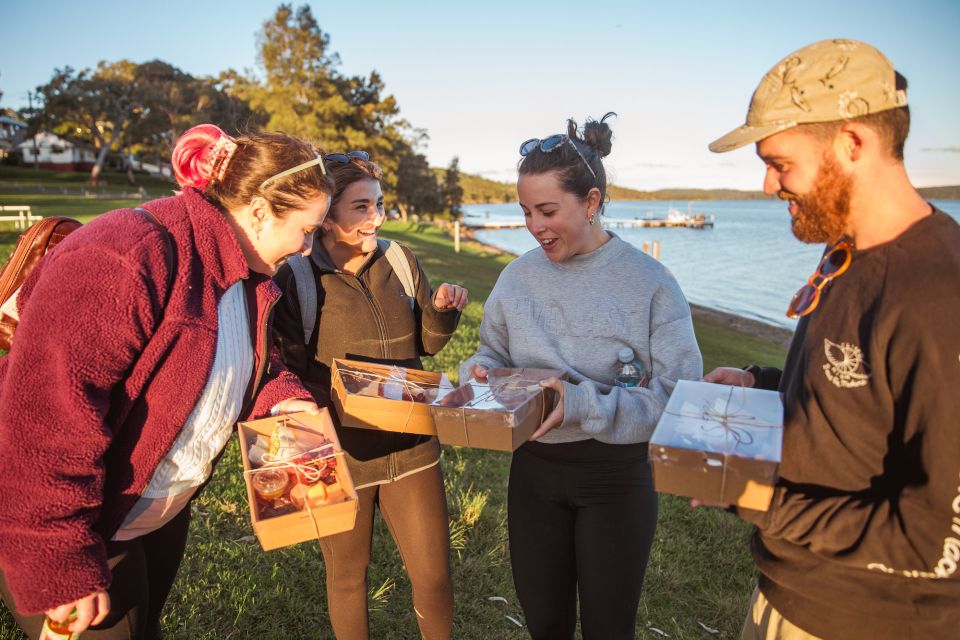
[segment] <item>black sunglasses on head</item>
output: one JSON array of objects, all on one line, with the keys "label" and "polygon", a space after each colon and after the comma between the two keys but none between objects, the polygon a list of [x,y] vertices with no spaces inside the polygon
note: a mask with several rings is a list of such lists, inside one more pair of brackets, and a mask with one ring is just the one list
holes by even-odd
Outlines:
[{"label": "black sunglasses on head", "polygon": [[324,160],[334,162],[346,164],[352,159],[359,159],[363,161],[369,161],[369,153],[361,150],[358,150],[345,153],[336,153],[324,155]]}]

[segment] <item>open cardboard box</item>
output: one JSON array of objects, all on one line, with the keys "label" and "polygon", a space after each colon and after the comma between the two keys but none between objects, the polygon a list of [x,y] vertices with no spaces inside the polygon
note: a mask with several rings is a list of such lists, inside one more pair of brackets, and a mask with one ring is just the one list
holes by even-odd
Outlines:
[{"label": "open cardboard box", "polygon": [[677,385],[651,438],[649,448],[656,490],[763,511],[768,510],[778,476],[782,442],[783,409],[779,392],[681,380]]},{"label": "open cardboard box", "polygon": [[[245,481],[253,529],[264,550],[270,550],[350,530],[354,527],[358,508],[357,495],[351,478],[329,413],[324,408],[318,416],[303,412],[238,423],[238,429]],[[251,470],[255,468],[249,458],[249,450],[259,435],[270,436],[281,418],[286,418],[288,427],[293,430],[299,442],[321,441],[325,439],[331,441],[338,457],[336,471],[340,487],[330,494],[326,503],[304,508],[297,512],[265,518],[258,517],[257,496],[251,483]]]},{"label": "open cardboard box", "polygon": [[[370,378],[389,378],[395,366],[340,359],[334,359],[331,368],[331,396],[342,425],[354,427],[415,434],[436,435],[437,431],[427,402],[366,395],[351,392],[350,387],[358,383],[371,382]],[[396,391],[403,390],[405,394],[420,389],[434,390],[440,387],[443,377],[440,373],[404,368],[406,385],[395,383]],[[354,376],[351,372],[359,372],[361,377]]]},{"label": "open cardboard box", "polygon": [[436,402],[430,405],[440,442],[444,444],[511,452],[526,442],[554,407],[557,395],[551,390],[540,387],[538,382],[554,377],[564,379],[565,373],[559,370],[523,368],[493,368],[488,371],[488,383],[482,384],[474,380],[468,381]]}]

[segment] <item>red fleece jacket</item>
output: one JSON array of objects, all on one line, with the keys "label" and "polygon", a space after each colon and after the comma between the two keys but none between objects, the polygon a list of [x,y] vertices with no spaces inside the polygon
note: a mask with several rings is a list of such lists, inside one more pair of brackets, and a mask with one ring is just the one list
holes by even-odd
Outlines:
[{"label": "red fleece jacket", "polygon": [[[274,352],[267,357],[270,313],[280,293],[269,277],[250,271],[235,234],[221,213],[194,190],[188,189],[181,195],[145,204],[164,225],[174,246],[174,258],[163,230],[135,210],[118,210],[102,215],[69,236],[44,258],[24,284],[18,302],[21,318],[11,352],[0,360],[0,563],[20,612],[32,614],[79,598],[111,584],[104,547],[143,492],[159,462],[170,449],[203,391],[214,361],[218,329],[218,303],[227,288],[245,279],[255,357],[254,377],[248,388],[244,417],[263,417],[277,403],[290,397],[311,398],[296,378],[282,367]],[[169,268],[175,264],[171,291]]]}]

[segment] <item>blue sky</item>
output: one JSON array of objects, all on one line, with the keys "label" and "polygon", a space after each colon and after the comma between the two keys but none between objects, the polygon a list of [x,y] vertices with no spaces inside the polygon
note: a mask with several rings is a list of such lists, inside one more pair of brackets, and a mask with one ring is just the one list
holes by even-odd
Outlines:
[{"label": "blue sky", "polygon": [[[616,111],[614,148],[606,163],[613,181],[644,190],[679,186],[759,189],[763,170],[750,147],[718,156],[707,151],[706,144],[743,121],[752,91],[764,73],[785,54],[817,40],[839,36],[864,40],[880,48],[909,80],[913,127],[906,151],[908,171],[917,185],[960,184],[960,0],[808,2],[594,0],[590,2],[454,1],[395,2],[370,0],[366,2],[312,2],[313,13],[342,59],[342,71],[356,75],[378,70],[407,120],[431,135],[425,151],[432,165],[445,166],[456,154],[463,170],[502,180],[514,180],[519,142],[563,130],[565,120]],[[280,3],[252,0],[224,2],[168,0],[162,3],[87,1],[80,3],[2,0],[3,36],[0,40],[0,105],[25,107],[27,91],[49,80],[55,67],[88,68],[100,61],[162,59],[194,75],[256,68],[256,33]]]}]

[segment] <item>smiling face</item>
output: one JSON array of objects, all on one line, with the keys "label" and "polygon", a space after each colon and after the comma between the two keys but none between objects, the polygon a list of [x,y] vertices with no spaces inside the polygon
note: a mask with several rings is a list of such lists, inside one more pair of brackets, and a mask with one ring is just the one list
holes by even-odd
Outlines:
[{"label": "smiling face", "polygon": [[585,200],[563,189],[555,170],[539,174],[521,174],[517,186],[520,205],[524,213],[527,229],[539,243],[548,258],[554,262],[562,262],[575,256],[593,251],[605,242],[609,237],[598,222],[592,226],[589,221],[596,213],[599,203],[599,189],[592,189]]},{"label": "smiling face", "polygon": [[322,194],[305,204],[304,208],[288,211],[282,218],[274,215],[269,205],[261,199],[251,205],[248,215],[244,217],[249,225],[244,234],[246,241],[241,240],[241,245],[251,270],[273,276],[285,261],[297,253],[308,255],[313,244],[315,234],[325,219],[330,205],[330,195]]},{"label": "smiling face", "polygon": [[801,241],[811,243],[832,243],[847,231],[852,187],[852,178],[844,173],[830,144],[800,130],[792,129],[775,134],[757,143],[757,155],[767,164],[763,190],[769,194],[777,194],[780,199],[788,201],[793,233]]},{"label": "smiling face", "polygon": [[322,240],[328,252],[340,267],[375,250],[377,245],[377,233],[384,221],[384,199],[379,181],[372,179],[362,179],[349,184],[344,190],[324,223]]}]

